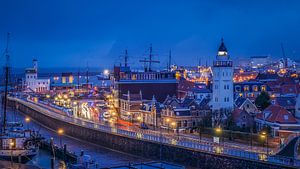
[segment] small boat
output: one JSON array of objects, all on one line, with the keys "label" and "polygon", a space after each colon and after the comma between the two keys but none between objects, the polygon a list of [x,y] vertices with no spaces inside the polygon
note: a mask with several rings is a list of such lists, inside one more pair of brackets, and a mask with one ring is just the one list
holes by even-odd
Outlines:
[{"label": "small boat", "polygon": [[33,157],[37,155],[39,148],[38,144],[41,140],[42,138],[41,137],[30,130],[25,130],[24,131],[23,126],[16,126],[8,128],[5,132],[0,135],[0,160],[4,160],[21,163],[26,163],[32,159]]}]

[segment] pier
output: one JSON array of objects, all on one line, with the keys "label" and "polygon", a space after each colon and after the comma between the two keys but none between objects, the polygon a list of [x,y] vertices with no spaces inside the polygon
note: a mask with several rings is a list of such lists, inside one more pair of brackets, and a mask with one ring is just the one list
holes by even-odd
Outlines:
[{"label": "pier", "polygon": [[20,111],[52,129],[57,131],[60,127],[64,129],[66,135],[83,140],[89,140],[89,142],[113,149],[155,160],[160,160],[177,163],[187,166],[196,167],[219,168],[225,165],[235,168],[297,168],[298,162],[296,161],[287,161],[289,159],[269,158],[269,161],[264,161],[267,159],[259,159],[259,156],[254,156],[253,154],[245,152],[222,147],[221,152],[218,152],[218,146],[213,144],[203,145],[196,142],[176,140],[176,139],[158,135],[153,135],[153,133],[142,132],[138,133],[121,129],[115,126],[103,125],[80,119],[73,118],[52,112],[36,104],[17,98],[10,98],[9,106],[14,106]]}]

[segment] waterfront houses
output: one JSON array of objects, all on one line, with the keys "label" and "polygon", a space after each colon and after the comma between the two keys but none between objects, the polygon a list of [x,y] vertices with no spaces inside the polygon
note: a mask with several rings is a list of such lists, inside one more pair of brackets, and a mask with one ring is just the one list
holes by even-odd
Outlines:
[{"label": "waterfront houses", "polygon": [[298,121],[293,115],[292,113],[282,107],[278,105],[270,105],[270,106],[260,113],[257,114],[255,121],[256,121],[258,130],[262,130],[265,127],[269,127],[273,136],[279,136],[283,133],[292,133],[295,131],[300,130],[300,125]]},{"label": "waterfront houses", "polygon": [[161,115],[162,127],[167,129],[171,129],[179,131],[190,129],[197,127],[201,121],[203,117],[211,113],[211,109],[209,105],[210,98],[205,98],[201,100],[196,99],[187,97],[183,99],[178,99],[174,96],[172,97],[167,97],[165,101],[163,103],[164,107],[161,111]]}]

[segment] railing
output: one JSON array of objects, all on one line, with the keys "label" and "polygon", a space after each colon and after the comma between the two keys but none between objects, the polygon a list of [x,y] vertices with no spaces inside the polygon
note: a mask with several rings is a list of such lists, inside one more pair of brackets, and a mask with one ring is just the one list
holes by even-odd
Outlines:
[{"label": "railing", "polygon": [[136,139],[138,139],[150,141],[157,142],[161,144],[165,144],[196,150],[202,151],[215,154],[220,154],[237,157],[245,159],[254,160],[264,161],[284,165],[295,166],[300,167],[300,160],[286,157],[272,156],[268,156],[265,151],[255,150],[248,151],[238,146],[234,146],[224,143],[220,143],[220,144],[205,140],[201,140],[189,137],[177,135],[172,135],[164,133],[158,131],[144,130],[141,129],[137,130],[130,129],[126,130],[120,128],[116,125],[108,125],[105,123],[97,122],[71,117],[64,115],[55,113],[46,108],[42,108],[38,103],[32,103],[21,99],[15,98],[9,98],[27,106],[38,112],[42,113],[56,119],[65,121],[69,123],[109,133],[113,133]]}]

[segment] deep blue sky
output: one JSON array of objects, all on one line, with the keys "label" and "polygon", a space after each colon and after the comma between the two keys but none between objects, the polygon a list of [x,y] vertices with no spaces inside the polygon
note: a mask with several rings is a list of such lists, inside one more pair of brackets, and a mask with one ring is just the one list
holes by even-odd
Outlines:
[{"label": "deep blue sky", "polygon": [[216,1],[184,0],[180,1],[172,0],[97,0],[93,1],[65,0],[50,1],[34,0],[0,0],[0,48],[3,52],[5,45],[5,36],[8,31],[12,33],[11,44],[12,64],[16,67],[22,67],[29,66],[33,57],[38,58],[40,67],[86,67],[87,61],[91,67],[110,67],[117,62],[124,49],[127,48],[131,57],[131,64],[138,65],[137,60],[142,57],[151,42],[162,64],[166,64],[168,52],[171,48],[175,64],[194,65],[198,62],[196,58],[202,58],[202,64],[207,59],[215,56],[221,37],[223,37],[233,59],[257,55],[270,55],[276,57],[282,57],[280,45],[283,42],[287,55],[298,59],[300,52],[300,0],[269,1],[257,0]]}]

